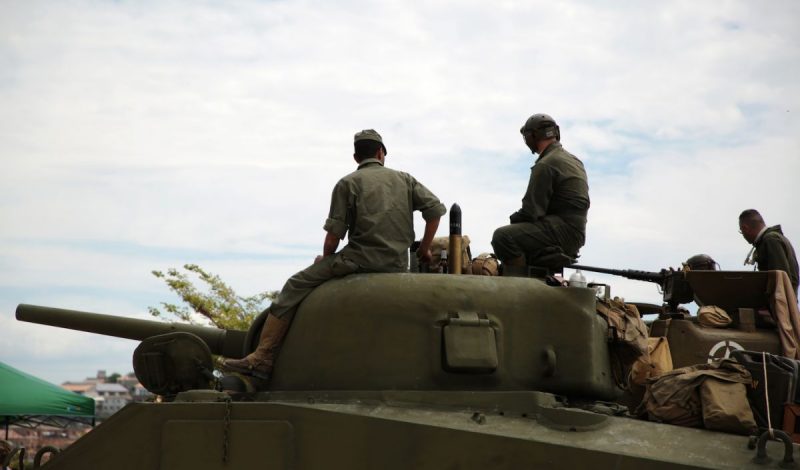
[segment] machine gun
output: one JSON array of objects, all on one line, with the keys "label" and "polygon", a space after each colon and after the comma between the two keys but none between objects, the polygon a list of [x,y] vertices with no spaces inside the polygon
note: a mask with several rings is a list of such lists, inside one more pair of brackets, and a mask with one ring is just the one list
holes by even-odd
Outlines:
[{"label": "machine gun", "polygon": [[694,301],[694,291],[686,276],[686,272],[682,270],[676,270],[672,268],[662,269],[658,272],[613,269],[589,266],[577,264],[571,264],[569,268],[621,276],[630,279],[655,283],[659,285],[663,296],[663,301],[668,307],[667,313],[676,313],[680,304],[688,303]]}]

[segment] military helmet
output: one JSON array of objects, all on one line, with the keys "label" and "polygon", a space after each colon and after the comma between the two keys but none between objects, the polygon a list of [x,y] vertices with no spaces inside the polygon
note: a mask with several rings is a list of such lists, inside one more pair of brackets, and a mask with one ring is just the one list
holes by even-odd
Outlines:
[{"label": "military helmet", "polygon": [[536,141],[555,137],[560,142],[560,131],[559,127],[551,116],[541,113],[530,116],[520,130],[521,134],[531,133]]},{"label": "military helmet", "polygon": [[683,264],[691,270],[717,270],[718,263],[714,259],[708,255],[704,254],[697,254],[687,259]]}]

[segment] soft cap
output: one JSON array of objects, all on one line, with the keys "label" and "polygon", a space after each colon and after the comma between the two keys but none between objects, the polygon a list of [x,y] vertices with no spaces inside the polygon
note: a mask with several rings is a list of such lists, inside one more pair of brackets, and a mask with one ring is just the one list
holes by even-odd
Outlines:
[{"label": "soft cap", "polygon": [[384,155],[388,153],[384,144],[381,136],[378,132],[373,129],[366,129],[356,133],[354,137],[354,143],[364,140],[371,140],[379,142],[382,146],[384,151]]}]

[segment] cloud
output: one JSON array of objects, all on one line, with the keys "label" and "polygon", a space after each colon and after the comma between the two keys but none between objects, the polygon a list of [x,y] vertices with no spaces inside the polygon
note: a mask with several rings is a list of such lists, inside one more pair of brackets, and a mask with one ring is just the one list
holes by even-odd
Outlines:
[{"label": "cloud", "polygon": [[[592,205],[582,263],[657,271],[701,251],[713,255],[725,269],[739,269],[748,247],[736,232],[735,218],[743,208],[757,207],[770,223],[781,223],[790,239],[800,239],[800,217],[794,208],[800,129],[800,34],[796,27],[800,3],[780,0],[763,6],[740,0],[711,4],[683,1],[619,5],[613,2],[459,2],[340,2],[286,1],[188,5],[181,2],[71,2],[45,5],[22,3],[6,8],[0,22],[0,158],[0,319],[16,333],[4,352],[42,343],[45,327],[17,324],[10,313],[19,301],[137,316],[170,295],[149,272],[193,261],[216,273],[244,294],[279,288],[288,276],[305,266],[320,249],[331,186],[353,168],[351,138],[358,129],[377,128],[385,137],[389,151],[388,165],[412,173],[447,203],[460,203],[474,252],[489,251],[491,234],[519,206],[533,161],[517,131],[530,113],[547,112],[559,121],[565,147],[583,159],[589,173]],[[69,334],[61,345],[34,347],[38,353],[87,363],[87,368],[125,369],[90,365]],[[614,293],[659,302],[653,285],[614,279]]]}]

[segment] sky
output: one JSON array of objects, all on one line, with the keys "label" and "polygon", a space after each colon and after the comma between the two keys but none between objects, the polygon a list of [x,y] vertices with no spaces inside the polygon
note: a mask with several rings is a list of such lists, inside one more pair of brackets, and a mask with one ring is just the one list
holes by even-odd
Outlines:
[{"label": "sky", "polygon": [[[147,307],[178,300],[151,272],[194,263],[220,276],[243,296],[280,288],[287,277],[308,265],[321,250],[331,189],[338,179],[353,170],[352,137],[359,129],[374,128],[382,134],[388,150],[386,166],[411,173],[449,205],[459,203],[473,254],[490,251],[491,235],[520,205],[534,160],[518,131],[532,113],[549,113],[560,124],[563,146],[584,161],[590,181],[591,209],[581,264],[655,271],[679,264],[695,253],[709,253],[725,270],[740,270],[749,247],[738,233],[737,216],[743,209],[758,208],[769,225],[781,224],[789,240],[800,240],[797,179],[800,169],[800,5],[795,1],[480,1],[233,1],[227,2],[125,1],[0,2],[0,275],[0,361],[55,383],[92,377],[98,369],[126,374],[136,342],[20,322],[13,318],[16,305],[25,303],[148,319]],[[587,273],[589,280],[612,283],[612,293],[633,300],[661,303],[657,285]],[[416,216],[418,237],[424,225]]]}]

